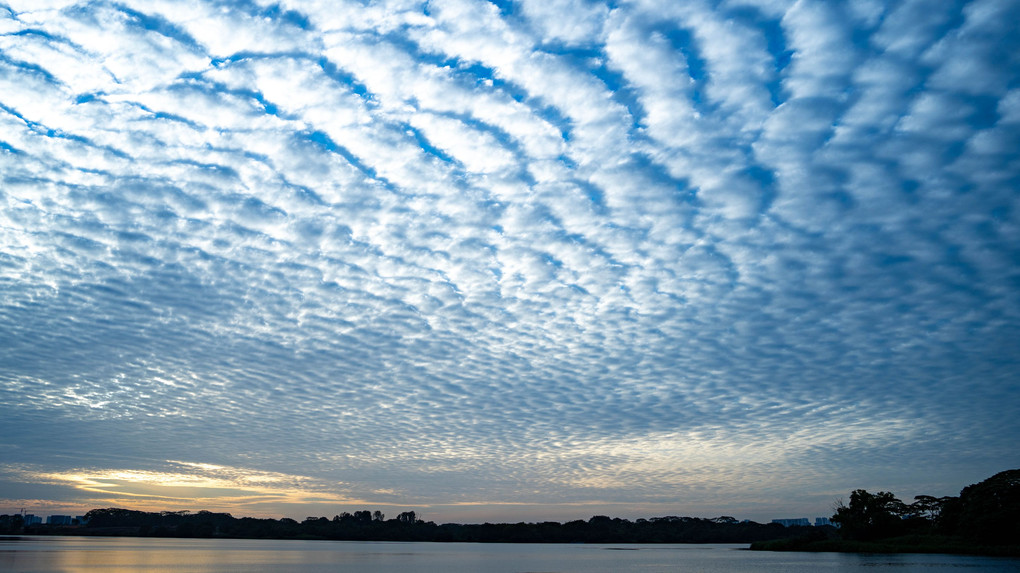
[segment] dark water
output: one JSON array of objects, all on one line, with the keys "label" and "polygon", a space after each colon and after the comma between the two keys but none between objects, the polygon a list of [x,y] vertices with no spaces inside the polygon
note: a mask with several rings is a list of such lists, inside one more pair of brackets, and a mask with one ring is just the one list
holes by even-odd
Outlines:
[{"label": "dark water", "polygon": [[404,573],[621,573],[636,572],[733,573],[845,571],[880,573],[942,572],[977,573],[1020,572],[1020,559],[937,555],[875,555],[746,552],[744,545],[568,545],[362,542],[124,538],[43,537],[0,538],[0,571],[14,573],[69,573],[111,571],[118,572],[215,573],[239,572],[250,573],[290,571],[375,573],[397,571]]}]

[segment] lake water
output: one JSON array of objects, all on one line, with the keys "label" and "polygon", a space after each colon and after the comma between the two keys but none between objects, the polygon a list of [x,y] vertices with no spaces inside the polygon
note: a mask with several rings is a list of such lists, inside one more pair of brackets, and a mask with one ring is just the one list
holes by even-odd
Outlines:
[{"label": "lake water", "polygon": [[973,573],[1020,572],[1020,559],[939,555],[874,555],[823,553],[778,553],[745,551],[746,545],[618,545],[422,543],[319,541],[65,537],[0,537],[0,571],[7,573],[152,572],[180,573],[343,572],[374,573],[398,571],[402,573],[661,573],[735,573],[845,571],[876,573],[948,572]]}]

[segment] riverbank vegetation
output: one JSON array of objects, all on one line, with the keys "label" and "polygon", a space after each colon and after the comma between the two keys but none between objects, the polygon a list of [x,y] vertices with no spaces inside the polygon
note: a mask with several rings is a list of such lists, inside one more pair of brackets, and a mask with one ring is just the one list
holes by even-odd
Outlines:
[{"label": "riverbank vegetation", "polygon": [[1020,469],[1001,472],[979,483],[965,487],[958,496],[935,497],[926,495],[915,496],[913,503],[906,504],[888,492],[869,493],[861,488],[852,492],[848,503],[837,502],[832,520],[840,529],[825,535],[812,531],[783,539],[752,543],[751,549],[778,551],[825,551],[884,553],[943,553],[1020,556]]}]

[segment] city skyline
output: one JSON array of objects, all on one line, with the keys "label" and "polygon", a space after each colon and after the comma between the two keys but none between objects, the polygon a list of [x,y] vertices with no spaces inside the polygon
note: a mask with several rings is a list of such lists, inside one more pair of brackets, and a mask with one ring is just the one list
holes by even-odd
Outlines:
[{"label": "city skyline", "polygon": [[433,522],[504,522],[674,515],[769,520],[786,516],[824,516],[853,489],[942,497],[1020,463],[1020,45],[1017,0],[818,2],[814,1],[326,0],[0,0],[0,514],[18,509],[75,515],[99,506],[299,518],[362,509],[416,512]]}]

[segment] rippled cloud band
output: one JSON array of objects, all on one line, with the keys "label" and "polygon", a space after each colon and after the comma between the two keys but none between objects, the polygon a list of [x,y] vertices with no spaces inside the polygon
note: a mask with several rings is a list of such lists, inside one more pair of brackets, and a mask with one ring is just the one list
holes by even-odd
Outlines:
[{"label": "rippled cloud band", "polygon": [[141,1],[0,0],[0,476],[5,510],[134,502],[156,509],[230,509],[238,513],[332,515],[348,507],[411,507],[436,520],[569,519],[601,512],[625,516],[730,514],[764,520],[792,512],[826,516],[833,499],[856,487],[944,495],[1020,462],[1020,39],[1016,0],[854,2],[593,0]]}]

